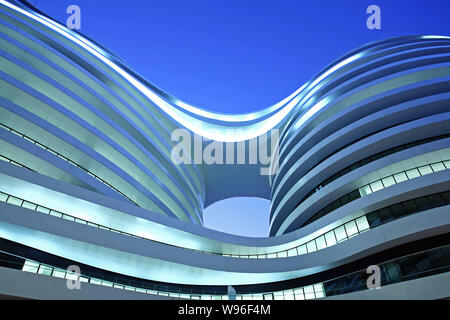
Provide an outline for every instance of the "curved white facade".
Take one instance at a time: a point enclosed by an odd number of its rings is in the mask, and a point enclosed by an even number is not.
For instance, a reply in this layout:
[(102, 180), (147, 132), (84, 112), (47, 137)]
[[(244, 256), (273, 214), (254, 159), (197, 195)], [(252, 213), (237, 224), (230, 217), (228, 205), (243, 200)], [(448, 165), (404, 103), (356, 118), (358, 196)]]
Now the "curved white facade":
[[(407, 284), (409, 280), (450, 271), (449, 227), (450, 191), (450, 38), (443, 36), (407, 36), (366, 45), (337, 60), (286, 99), (260, 112), (241, 115), (221, 115), (188, 105), (149, 84), (118, 59), (94, 43), (60, 25), (21, 1), (0, 1), (0, 175), (0, 254), (13, 261), (7, 267), (58, 277), (69, 264), (78, 264), (87, 282), (137, 291), (183, 298), (227, 298), (227, 285), (234, 285), (240, 298), (309, 299), (360, 291), (363, 281), (358, 272), (373, 264), (381, 264), (386, 287), (395, 282)], [(261, 165), (176, 164), (171, 160), (172, 132), (179, 127), (222, 144), (233, 142), (248, 145), (250, 140), (277, 128), (280, 132), (279, 169), (274, 176), (260, 175)], [(271, 238), (248, 238), (220, 233), (203, 227), (202, 209), (212, 203), (234, 196), (256, 196), (271, 199)], [(415, 272), (391, 274), (392, 264), (402, 268), (399, 257), (413, 261), (429, 253), (443, 255), (443, 264), (417, 267)], [(340, 286), (349, 276), (358, 278)], [(416, 252), (407, 245), (415, 243)]]

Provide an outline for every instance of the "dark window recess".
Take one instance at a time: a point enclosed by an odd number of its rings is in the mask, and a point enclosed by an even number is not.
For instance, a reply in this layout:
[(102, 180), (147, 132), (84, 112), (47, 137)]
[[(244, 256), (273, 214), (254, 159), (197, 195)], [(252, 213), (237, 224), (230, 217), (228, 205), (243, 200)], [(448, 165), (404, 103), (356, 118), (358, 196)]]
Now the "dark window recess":
[(441, 194), (441, 195), (446, 203), (450, 203), (450, 191), (442, 193)]
[[(367, 214), (368, 221), (371, 228), (375, 227), (379, 225), (405, 216), (437, 207), (445, 206), (450, 204), (450, 191), (445, 191), (447, 192), (433, 194), (428, 196), (414, 199), (395, 204), (375, 211)], [(361, 197), (359, 191), (360, 190), (355, 190), (330, 204), (311, 217), (304, 225), (306, 225), (321, 218), (325, 215), (354, 200)]]
[(368, 222), (371, 228), (375, 227), (383, 223), (383, 221), (378, 212), (373, 212), (369, 215), (367, 215)]
[(16, 269), (21, 270), (25, 262), (25, 259), (24, 259), (17, 257), (12, 256), (6, 253), (0, 252), (0, 267), (4, 267), (12, 269)]
[(440, 194), (435, 194), (430, 196), (429, 197), (429, 201), (430, 199), (433, 208), (438, 207), (445, 205), (445, 202)]
[(350, 193), (347, 194), (328, 205), (312, 216), (304, 225), (306, 225), (315, 221), (327, 214), (343, 206), (348, 203), (361, 197), (359, 190), (355, 190)]

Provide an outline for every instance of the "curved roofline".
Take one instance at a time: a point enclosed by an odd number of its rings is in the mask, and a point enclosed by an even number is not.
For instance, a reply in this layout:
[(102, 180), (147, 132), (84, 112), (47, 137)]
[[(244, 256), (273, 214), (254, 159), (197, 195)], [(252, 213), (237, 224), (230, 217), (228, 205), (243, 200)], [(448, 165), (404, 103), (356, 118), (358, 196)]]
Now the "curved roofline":
[(35, 20), (72, 41), (99, 59), (120, 75), (180, 125), (189, 130), (208, 139), (223, 142), (237, 142), (249, 140), (265, 134), (271, 130), (278, 127), (287, 116), (297, 105), (300, 99), (301, 93), (307, 86), (312, 86), (344, 65), (353, 61), (359, 57), (358, 52), (373, 45), (367, 44), (350, 52), (327, 66), (314, 78), (306, 83), (286, 98), (275, 104), (259, 111), (241, 114), (225, 114), (214, 112), (185, 103), (153, 85), (128, 67), (122, 60), (99, 45), (78, 32), (71, 30), (44, 14), (27, 1), (23, 0), (17, 0), (23, 6), (19, 7), (5, 0), (0, 0), (1, 3)]

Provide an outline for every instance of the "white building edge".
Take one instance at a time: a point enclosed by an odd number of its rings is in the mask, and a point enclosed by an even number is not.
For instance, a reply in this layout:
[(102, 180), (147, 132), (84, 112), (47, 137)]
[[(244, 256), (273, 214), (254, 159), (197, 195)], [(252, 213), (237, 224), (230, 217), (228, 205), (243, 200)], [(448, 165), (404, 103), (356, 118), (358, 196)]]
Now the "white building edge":
[[(227, 287), (234, 286), (238, 299), (430, 299), (449, 298), (450, 291), (450, 38), (445, 36), (407, 36), (365, 45), (334, 62), (285, 100), (260, 112), (241, 115), (221, 115), (188, 105), (149, 84), (119, 59), (83, 36), (64, 27), (23, 1), (0, 1), (0, 295), (38, 299), (144, 299), (167, 298), (198, 299), (228, 299)], [(174, 164), (171, 160), (171, 133), (178, 128), (184, 128), (202, 137), (223, 143), (244, 143), (273, 129), (280, 130), (279, 169), (274, 176), (260, 175), (261, 165), (204, 165)], [(271, 200), (270, 238), (250, 238), (221, 233), (203, 227), (202, 209), (217, 201), (236, 196), (254, 196)], [(366, 268), (377, 264), (381, 271), (381, 290), (368, 290)], [(67, 290), (66, 280), (74, 277), (65, 270), (70, 265), (79, 265), (83, 290)]]

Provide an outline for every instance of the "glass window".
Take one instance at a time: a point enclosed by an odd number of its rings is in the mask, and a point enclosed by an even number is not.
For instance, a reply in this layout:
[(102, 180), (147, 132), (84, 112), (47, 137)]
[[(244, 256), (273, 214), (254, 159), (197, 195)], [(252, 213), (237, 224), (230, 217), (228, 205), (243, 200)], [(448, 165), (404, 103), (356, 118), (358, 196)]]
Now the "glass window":
[(39, 268), (38, 274), (40, 274), (50, 276), (52, 274), (53, 268), (47, 266), (41, 265)]
[(317, 294), (317, 292), (321, 292), (325, 291), (323, 289), (323, 285), (321, 284), (315, 284), (314, 286), (314, 290)]
[(78, 280), (78, 276), (79, 276), (77, 273), (73, 272), (66, 272), (66, 274), (65, 278), (71, 280)]
[(446, 169), (443, 163), (439, 162), (439, 163), (432, 164), (431, 166), (434, 172), (436, 172), (441, 171)]
[(267, 254), (267, 258), (276, 258), (276, 256), (277, 258), (276, 253), (269, 253), (271, 254)]
[(86, 221), (78, 218), (77, 219), (76, 217), (75, 222), (86, 225), (88, 223)]
[(416, 199), (416, 203), (418, 207), (418, 210), (426, 210), (432, 208), (431, 204), (427, 197), (424, 197)]
[(35, 273), (38, 271), (39, 265), (40, 264), (30, 261), (26, 260), (23, 266), (22, 271), (28, 272)]
[(342, 169), (340, 173), (342, 174), (340, 175), (344, 175), (350, 172), (351, 172), (351, 171), (350, 167), (348, 167), (344, 168), (343, 171)]
[(420, 174), (418, 170), (416, 169), (413, 169), (406, 171), (406, 173), (409, 179), (411, 179), (415, 178), (420, 177)]
[(326, 247), (325, 237), (323, 235), (317, 238), (316, 239), (317, 250), (320, 250)]
[(398, 260), (398, 264), (399, 264), (402, 271), (403, 275), (410, 275), (416, 273), (417, 271), (414, 261), (411, 257), (404, 257), (399, 259)]
[(348, 237), (351, 237), (357, 234), (358, 234), (358, 229), (357, 229), (355, 221), (351, 221), (347, 223), (346, 222), (345, 227)]
[(417, 253), (419, 254), (415, 254), (413, 258), (417, 268), (419, 271), (420, 272), (426, 271), (432, 269), (432, 265), (430, 259), (429, 261), (427, 253)]
[(357, 199), (361, 197), (359, 190), (356, 190), (354, 191), (349, 194), (349, 196), (351, 200), (352, 201)]
[(362, 232), (370, 228), (366, 216), (363, 216), (356, 219), (356, 222), (359, 232)]
[(333, 209), (333, 204), (334, 203), (330, 204), (323, 209), (322, 208), (323, 213), (320, 213), (320, 217), (321, 217), (326, 214), (331, 212), (335, 209)]
[(101, 285), (102, 281), (98, 279), (92, 278), (91, 277), (90, 283), (92, 284)]
[(297, 249), (299, 255), (306, 254), (307, 252), (307, 250), (306, 245), (301, 245), (303, 246), (299, 246)]
[(40, 206), (39, 205), (36, 209), (36, 211), (42, 212), (43, 213), (48, 214), (50, 213), (50, 209), (45, 208)]
[(64, 270), (58, 269), (54, 269), (52, 273), (53, 278), (54, 277), (61, 278), (65, 278), (65, 276), (66, 272)]
[(287, 300), (294, 300), (294, 294), (292, 289), (288, 290), (285, 290), (284, 293), (284, 299)]
[(28, 141), (34, 144), (35, 142), (31, 139), (29, 137), (25, 136), (22, 135), (23, 138)]
[(8, 196), (7, 194), (0, 192), (0, 201), (5, 202), (6, 202), (6, 200)]
[(335, 237), (334, 232), (332, 229), (331, 231), (325, 234), (325, 238), (327, 246), (331, 246), (336, 244), (337, 242)]
[(345, 205), (351, 201), (350, 197), (347, 195), (344, 196), (340, 198), (340, 199), (342, 206)]
[(361, 196), (365, 196), (372, 193), (371, 189), (369, 185), (368, 185), (361, 187), (359, 190)]
[(446, 168), (449, 169), (450, 169), (450, 161), (445, 161), (443, 162)]
[(396, 183), (398, 183), (408, 180), (408, 178), (404, 172), (402, 172), (394, 175), (394, 180), (395, 178)]
[(26, 201), (24, 201), (22, 207), (29, 209), (34, 210), (37, 208), (37, 205), (34, 204)]
[(296, 288), (298, 289), (294, 289), (295, 299), (298, 300), (303, 300), (305, 299), (303, 289), (301, 288)]
[(304, 287), (305, 298), (308, 299), (313, 299), (315, 298), (314, 289), (312, 285), (310, 286)]
[(66, 220), (73, 221), (75, 221), (75, 218), (67, 215), (65, 214), (63, 214), (62, 218)]
[(378, 209), (378, 213), (383, 223), (388, 221), (393, 220), (393, 214), (390, 207), (385, 207), (387, 208), (383, 208), (379, 210)]
[(61, 218), (63, 216), (62, 213), (56, 211), (52, 211), (51, 210), (50, 215)]
[(282, 291), (277, 291), (279, 292), (274, 292), (274, 300), (284, 300), (284, 296)]
[(444, 254), (443, 256), (443, 251), (439, 249), (434, 249), (436, 250), (432, 250), (427, 253), (429, 259), (434, 269), (435, 268), (440, 268), (448, 265), (446, 261)]
[(314, 240), (311, 241), (307, 243), (307, 247), (308, 253), (310, 253), (316, 251), (317, 251), (316, 245)]
[(253, 296), (254, 300), (263, 300), (263, 295), (261, 294), (254, 294)]
[(113, 283), (108, 281), (103, 280), (101, 284), (104, 286), (108, 287), (112, 287), (113, 285)]
[(433, 207), (437, 207), (445, 205), (445, 201), (444, 203), (443, 199), (440, 194), (435, 194), (428, 197)]
[(409, 214), (417, 211), (418, 207), (415, 201), (416, 200), (410, 200), (403, 203), (403, 207), (405, 211), (406, 214)]
[(272, 293), (268, 293), (263, 295), (265, 301), (266, 300), (273, 300), (273, 295)]
[(401, 278), (402, 274), (401, 270), (398, 264), (394, 262), (387, 262), (385, 265), (387, 271), (390, 279), (392, 281), (394, 281)]
[(379, 191), (380, 190), (384, 188), (382, 184), (381, 180), (377, 180), (379, 181), (376, 181), (370, 184), (370, 186), (373, 192)]
[(397, 183), (395, 181), (393, 177), (394, 176), (388, 176), (390, 177), (383, 178), (382, 181), (384, 185), (386, 188)]
[(287, 251), (281, 251), (283, 252), (278, 252), (277, 254), (278, 258), (283, 258), (287, 257)]
[(450, 204), (450, 191), (446, 191), (448, 192), (441, 193), (441, 194), (443, 198), (447, 204)]
[(370, 227), (372, 227), (372, 228), (381, 224), (382, 224), (382, 219), (379, 214), (378, 211), (374, 211), (376, 212), (372, 212), (366, 215), (367, 219), (369, 223)]
[(429, 165), (425, 165), (427, 166), (419, 167), (418, 169), (420, 173), (422, 176), (425, 175), (433, 173), (433, 171)]
[(393, 216), (397, 218), (402, 216), (406, 213), (405, 212), (402, 205), (400, 204), (395, 204), (390, 207), (392, 212)]
[(298, 255), (297, 254), (297, 249), (295, 248), (291, 249), (290, 248), (287, 252), (287, 253), (289, 257), (294, 256)]
[(317, 292), (315, 293), (316, 297), (317, 298), (324, 298), (325, 296), (324, 292)]
[(115, 288), (124, 289), (124, 286), (119, 284), (114, 284), (113, 287)]
[(339, 228), (334, 229), (336, 237), (336, 239), (338, 243), (342, 241), (346, 240), (347, 236), (345, 231), (344, 226), (337, 227)]
[[(150, 290), (148, 289), (144, 291), (148, 294), (152, 294), (156, 296), (158, 295), (158, 291), (154, 290)], [(187, 298), (189, 299), (192, 297), (188, 294), (186, 294)]]

